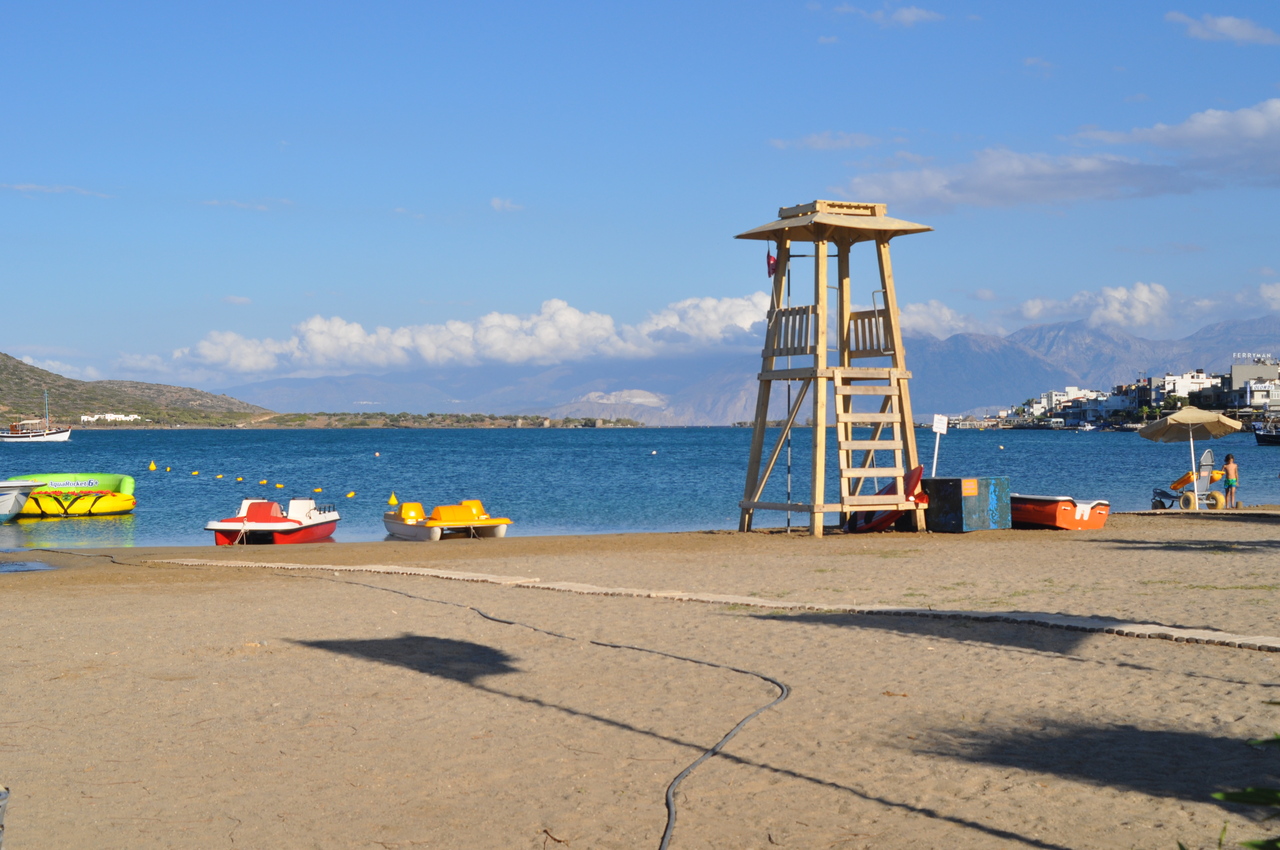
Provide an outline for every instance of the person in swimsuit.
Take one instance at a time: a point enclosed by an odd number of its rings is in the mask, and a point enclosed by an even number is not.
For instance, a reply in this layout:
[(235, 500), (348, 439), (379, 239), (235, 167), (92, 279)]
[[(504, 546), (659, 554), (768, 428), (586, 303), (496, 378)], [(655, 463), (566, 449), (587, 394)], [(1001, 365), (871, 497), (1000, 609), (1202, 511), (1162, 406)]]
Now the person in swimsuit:
[(1230, 509), (1237, 507), (1236, 501), (1236, 497), (1238, 482), (1238, 467), (1232, 454), (1227, 454), (1223, 468), (1225, 496), (1226, 500), (1226, 508)]

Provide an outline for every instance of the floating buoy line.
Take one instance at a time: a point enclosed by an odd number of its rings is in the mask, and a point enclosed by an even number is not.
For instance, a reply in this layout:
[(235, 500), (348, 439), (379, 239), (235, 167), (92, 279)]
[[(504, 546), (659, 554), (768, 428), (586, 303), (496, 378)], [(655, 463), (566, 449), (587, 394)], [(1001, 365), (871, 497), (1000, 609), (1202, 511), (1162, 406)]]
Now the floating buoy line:
[[(153, 459), (147, 466), (147, 470), (153, 472), (158, 471), (159, 467)], [(270, 479), (265, 478), (258, 480), (257, 485), (264, 486), (273, 483)], [(287, 484), (279, 482), (274, 482), (274, 489), (284, 489)], [(345, 498), (356, 498), (356, 491), (352, 490), (345, 494)], [(395, 493), (392, 491), (389, 503), (393, 505), (397, 504)], [(200, 470), (192, 470), (189, 475), (194, 477), (202, 475)], [(319, 494), (324, 492), (322, 487), (314, 487), (311, 492)], [(234, 481), (240, 483), (245, 481), (245, 476), (235, 476)], [(213, 479), (224, 479), (226, 474), (214, 474)], [(165, 465), (164, 472), (171, 472), (173, 468)]]

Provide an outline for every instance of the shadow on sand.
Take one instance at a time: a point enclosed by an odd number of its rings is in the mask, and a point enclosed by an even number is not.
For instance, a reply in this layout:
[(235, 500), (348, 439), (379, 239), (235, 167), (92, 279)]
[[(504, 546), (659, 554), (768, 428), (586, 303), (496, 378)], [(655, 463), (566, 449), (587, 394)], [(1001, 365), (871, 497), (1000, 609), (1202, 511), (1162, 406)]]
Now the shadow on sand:
[(512, 665), (513, 657), (502, 651), (485, 645), (451, 639), (405, 633), (399, 638), (295, 641), (300, 645), (403, 667), (425, 674), (472, 685), (481, 677), (520, 672)]
[(1210, 795), (1216, 791), (1263, 785), (1274, 786), (1280, 764), (1276, 753), (1248, 746), (1244, 740), (1177, 731), (1143, 729), (1132, 726), (1096, 727), (1081, 725), (1051, 726), (1035, 734), (996, 733), (976, 736), (969, 730), (950, 733), (956, 745), (918, 752), (1036, 772), (1149, 795), (1201, 803), (1214, 803)]
[[(889, 613), (881, 614), (861, 614), (805, 612), (795, 614), (779, 613), (751, 615), (756, 618), (783, 622), (854, 629), (896, 632), (900, 634), (1013, 647), (1059, 654), (1071, 654), (1093, 634), (1025, 623), (985, 622), (973, 619), (931, 617)], [(1109, 618), (1097, 618), (1099, 625), (1122, 622)], [(982, 616), (981, 612), (975, 612), (974, 617)]]

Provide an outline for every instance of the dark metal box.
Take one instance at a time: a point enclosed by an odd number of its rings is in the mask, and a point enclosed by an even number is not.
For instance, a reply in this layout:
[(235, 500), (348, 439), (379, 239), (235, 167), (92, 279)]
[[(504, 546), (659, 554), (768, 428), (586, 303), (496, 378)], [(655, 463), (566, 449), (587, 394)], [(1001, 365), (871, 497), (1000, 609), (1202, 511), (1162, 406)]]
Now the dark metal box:
[(940, 532), (967, 532), (980, 530), (1007, 529), (1011, 527), (1011, 517), (1009, 481), (1007, 477), (978, 477), (974, 478), (925, 478), (922, 482), (923, 489), (930, 499), (926, 514), (926, 524), (929, 531)]

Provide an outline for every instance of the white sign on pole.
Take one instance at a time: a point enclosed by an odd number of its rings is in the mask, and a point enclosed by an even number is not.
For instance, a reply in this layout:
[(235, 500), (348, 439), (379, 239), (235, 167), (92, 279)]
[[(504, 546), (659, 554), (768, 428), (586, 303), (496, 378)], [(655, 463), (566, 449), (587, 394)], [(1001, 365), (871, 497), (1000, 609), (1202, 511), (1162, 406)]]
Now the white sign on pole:
[(931, 477), (936, 477), (936, 470), (938, 457), (938, 453), (941, 435), (946, 434), (948, 426), (948, 417), (941, 414), (934, 414), (932, 430), (935, 434), (935, 448), (931, 473)]

